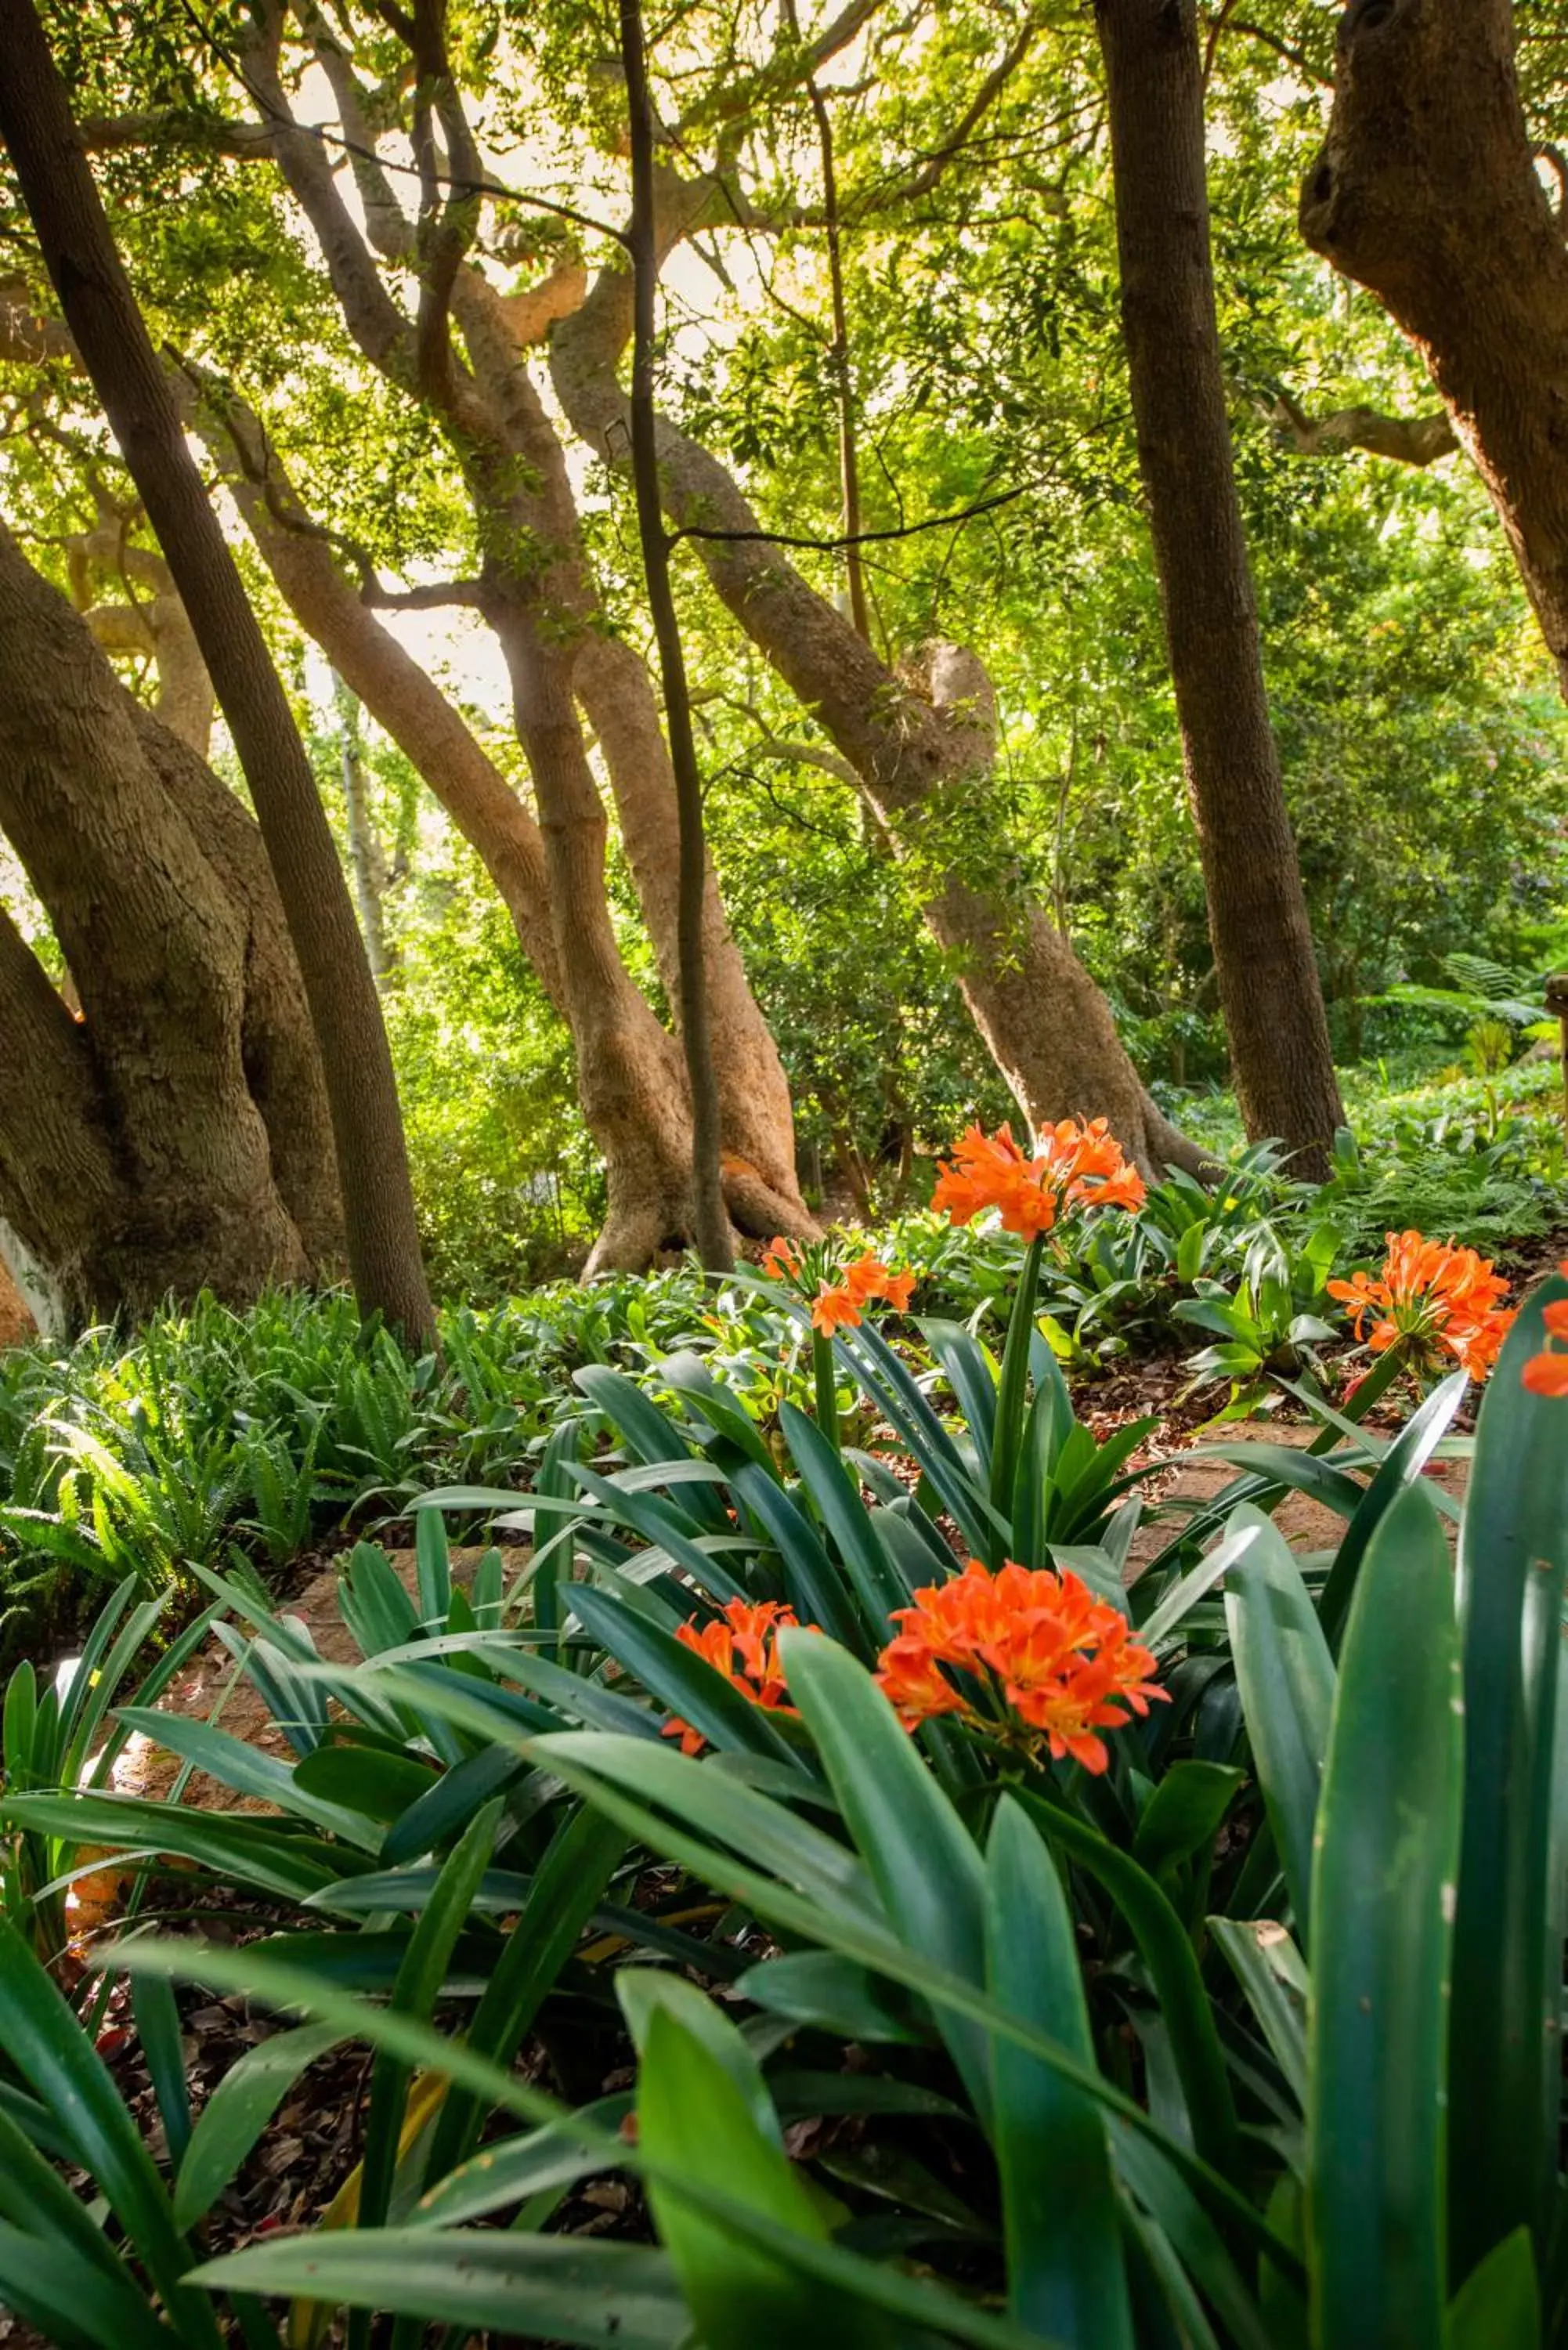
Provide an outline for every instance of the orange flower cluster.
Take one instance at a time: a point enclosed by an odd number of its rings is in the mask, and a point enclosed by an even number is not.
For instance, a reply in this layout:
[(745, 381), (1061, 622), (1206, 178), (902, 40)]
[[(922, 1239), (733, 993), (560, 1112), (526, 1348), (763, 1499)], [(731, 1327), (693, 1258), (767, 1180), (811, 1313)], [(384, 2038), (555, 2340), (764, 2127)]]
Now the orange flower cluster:
[[(1521, 1372), (1521, 1385), (1534, 1394), (1554, 1397), (1568, 1397), (1568, 1353), (1550, 1347), (1527, 1359)], [(1548, 1339), (1568, 1342), (1568, 1300), (1546, 1305), (1542, 1313)], [(1568, 1262), (1559, 1268), (1568, 1276)]]
[(950, 1162), (941, 1163), (931, 1205), (957, 1224), (966, 1224), (986, 1209), (996, 1208), (1003, 1229), (1029, 1239), (1050, 1230), (1068, 1209), (1100, 1205), (1138, 1209), (1146, 1197), (1146, 1186), (1101, 1118), (1088, 1123), (1070, 1118), (1040, 1131), (1037, 1154), (1031, 1157), (1015, 1142), (1006, 1123), (990, 1137), (975, 1123), (961, 1138)]
[[(995, 1575), (972, 1559), (961, 1575), (915, 1593), (913, 1607), (895, 1613), (902, 1628), (879, 1658), (878, 1683), (910, 1730), (938, 1715), (953, 1715), (1033, 1752), (1045, 1743), (1054, 1758), (1070, 1755), (1093, 1773), (1107, 1769), (1109, 1752), (1096, 1730), (1125, 1724), (1128, 1708), (1140, 1716), (1168, 1694), (1154, 1683), (1155, 1657), (1133, 1640), (1127, 1619), (1114, 1605), (1096, 1599), (1078, 1575), (1006, 1564)], [(974, 1700), (1000, 1695), (1011, 1719), (1002, 1723)]]
[(1387, 1253), (1380, 1276), (1358, 1273), (1350, 1280), (1329, 1282), (1328, 1293), (1349, 1306), (1355, 1335), (1379, 1354), (1402, 1342), (1418, 1368), (1441, 1368), (1446, 1353), (1479, 1381), (1490, 1373), (1514, 1316), (1499, 1304), (1510, 1285), (1474, 1250), (1427, 1239), (1415, 1230), (1386, 1235)]
[[(738, 1598), (728, 1603), (722, 1617), (700, 1624), (695, 1617), (677, 1628), (676, 1640), (701, 1656), (753, 1701), (768, 1711), (794, 1712), (784, 1702), (786, 1688), (777, 1655), (778, 1635), (785, 1629), (798, 1628), (798, 1620), (789, 1607), (771, 1600), (753, 1604)], [(680, 1737), (682, 1753), (694, 1756), (706, 1742), (703, 1733), (673, 1716), (663, 1726), (662, 1735)]]
[(879, 1295), (897, 1312), (905, 1311), (915, 1286), (915, 1274), (907, 1271), (896, 1274), (875, 1254), (867, 1253), (847, 1267), (839, 1284), (823, 1286), (812, 1306), (813, 1326), (826, 1336), (840, 1326), (858, 1326), (866, 1305)]

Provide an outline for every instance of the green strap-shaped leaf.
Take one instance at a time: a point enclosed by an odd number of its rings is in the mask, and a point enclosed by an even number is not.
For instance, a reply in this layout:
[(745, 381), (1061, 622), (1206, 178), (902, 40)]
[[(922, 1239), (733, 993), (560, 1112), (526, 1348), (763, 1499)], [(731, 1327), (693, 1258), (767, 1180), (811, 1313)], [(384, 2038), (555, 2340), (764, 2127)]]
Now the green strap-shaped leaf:
[(1461, 1710), (1452, 1574), (1439, 1519), (1427, 1493), (1408, 1487), (1387, 1511), (1367, 1550), (1348, 1622), (1321, 1804), (1313, 1893), (1312, 1994), (1309, 2010), (1308, 2247), (1315, 2350), (1439, 2350), (1446, 2302), (1443, 2212), (1449, 1985), (1460, 1817)]
[[(239, 2170), (286, 2093), (309, 2065), (338, 2043), (341, 2035), (333, 2026), (306, 2025), (277, 2033), (245, 2053), (219, 2081), (197, 2121), (176, 2177), (173, 2203), (176, 2226), (186, 2232), (202, 2219)], [(139, 1989), (154, 1978), (136, 1977)]]
[[(763, 2133), (732, 2070), (669, 2007), (659, 2004), (649, 2015), (639, 2085), (639, 2144), (654, 2161), (678, 2167), (756, 2209), (793, 2234), (824, 2244), (828, 2241), (827, 2220), (775, 2139)], [(863, 2306), (733, 2233), (669, 2185), (649, 2183), (649, 2199), (659, 2232), (675, 2267), (699, 2334), (708, 2350), (795, 2350), (807, 2342), (827, 2350), (857, 2350), (891, 2338)]]
[(1568, 1297), (1568, 1282), (1554, 1278), (1526, 1302), (1506, 1342), (1480, 1411), (1458, 1559), (1465, 1708), (1464, 1825), (1454, 1952), (1449, 2126), (1464, 2157), (1450, 2180), (1452, 2282), (1521, 2224), (1531, 2227), (1544, 2272), (1549, 2207), (1558, 2167), (1556, 2126), (1562, 2059), (1557, 2018), (1562, 1977), (1563, 1867), (1552, 1845), (1568, 1825), (1568, 1789), (1553, 1771), (1568, 1528), (1568, 1403), (1522, 1390), (1521, 1364), (1545, 1343), (1543, 1305)]
[(1256, 1509), (1242, 1506), (1231, 1517), (1232, 1535), (1250, 1526), (1254, 1539), (1238, 1550), (1229, 1568), (1225, 1608), (1241, 1705), (1272, 1836), (1284, 1873), (1299, 1937), (1305, 1941), (1309, 1923), (1314, 1825), (1336, 1684), (1335, 1669), (1326, 1638), (1293, 1555), (1277, 1529)]
[(1228, 2074), (1212, 2012), (1190, 1939), (1171, 1903), (1156, 1881), (1127, 1855), (1065, 1808), (1026, 1793), (1021, 1799), (1044, 1834), (1103, 1886), (1125, 1920), (1156, 1985), (1196, 2147), (1208, 2162), (1233, 2181), (1242, 2177), (1240, 2131)]
[(836, 1547), (870, 1627), (882, 1641), (889, 1636), (891, 1614), (910, 1602), (910, 1586), (882, 1544), (857, 1487), (841, 1458), (806, 1415), (786, 1401), (780, 1406), (780, 1425), (800, 1473), (803, 1485)]
[(219, 2332), (207, 2297), (185, 2285), (189, 2254), (176, 2231), (161, 2180), (110, 2074), (84, 2033), (79, 2022), (13, 1925), (0, 1918), (0, 2046), (68, 2134), (78, 2160), (97, 2183), (182, 2331), (191, 2342), (218, 2347)]
[(60, 2245), (0, 2222), (0, 2305), (19, 2316), (61, 2350), (173, 2350), (182, 2337), (156, 2317), (144, 2294), (127, 2274), (109, 2276), (96, 2268), (61, 2259)]
[[(805, 1633), (784, 1635), (781, 1652), (789, 1686), (810, 1731), (849, 1832), (880, 1894), (888, 1919), (905, 1944), (979, 1985), (985, 1976), (981, 1860), (971, 1835), (926, 1766), (889, 1704), (865, 1669), (834, 1643)], [(991, 2052), (984, 2037), (965, 2018), (943, 2017), (943, 2033), (981, 2116), (988, 2112), (991, 2084)]]
[(1502, 2240), (1472, 2271), (1449, 2308), (1443, 2350), (1542, 2350), (1541, 2298), (1532, 2238), (1522, 2226)]
[[(1051, 2071), (1001, 2043), (992, 2043), (992, 2138), (1002, 2180), (1009, 2310), (1021, 2322), (1085, 2350), (1131, 2350), (1133, 2336), (1118, 2212), (1104, 2115), (1096, 2106)], [(1006, 1797), (996, 1813), (987, 1849), (984, 1901), (987, 1987), (996, 2003), (1030, 2019), (1087, 2065), (1096, 2063), (1072, 1918), (1055, 1864), (1023, 1812)]]
[(587, 1629), (672, 1713), (691, 1723), (715, 1745), (766, 1755), (793, 1770), (798, 1768), (794, 1752), (763, 1710), (699, 1654), (607, 1593), (583, 1586), (574, 1592), (573, 1607)]
[(656, 2249), (567, 2235), (548, 2236), (404, 2230), (299, 2237), (256, 2246), (213, 2263), (202, 2273), (213, 2282), (261, 2294), (304, 2296), (357, 2308), (401, 2314), (451, 2324), (465, 2338), (487, 2333), (499, 2339), (585, 2345), (585, 2350), (674, 2350), (690, 2336), (690, 2318), (668, 2258)]

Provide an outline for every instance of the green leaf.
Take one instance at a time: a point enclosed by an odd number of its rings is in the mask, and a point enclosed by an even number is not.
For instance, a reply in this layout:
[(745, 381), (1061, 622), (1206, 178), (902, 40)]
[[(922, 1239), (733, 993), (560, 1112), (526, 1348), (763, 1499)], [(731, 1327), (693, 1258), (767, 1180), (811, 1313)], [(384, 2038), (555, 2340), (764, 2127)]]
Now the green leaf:
[(836, 1549), (868, 1623), (885, 1639), (892, 1612), (909, 1604), (912, 1588), (879, 1541), (870, 1515), (844, 1461), (808, 1417), (785, 1400), (780, 1406), (780, 1425), (801, 1476), (802, 1483)]
[(739, 1980), (737, 1989), (768, 2012), (830, 2033), (844, 2040), (928, 2045), (934, 2037), (934, 2025), (926, 2027), (914, 2016), (910, 2001), (870, 1970), (834, 1952), (792, 1952), (750, 1968)]
[(1542, 2350), (1541, 2299), (1532, 2243), (1528, 2229), (1522, 2226), (1500, 2241), (1472, 2271), (1449, 2307), (1442, 2350)]
[(774, 1477), (749, 1461), (731, 1458), (726, 1463), (732, 1487), (743, 1507), (751, 1513), (779, 1554), (786, 1596), (802, 1625), (815, 1625), (843, 1645), (867, 1659), (876, 1653), (847, 1600), (840, 1570), (835, 1566), (809, 1519)]
[(1284, 1874), (1298, 1931), (1304, 1940), (1310, 1916), (1314, 1829), (1324, 1755), (1327, 1752), (1336, 1679), (1328, 1643), (1294, 1557), (1279, 1532), (1259, 1511), (1244, 1507), (1235, 1512), (1231, 1527), (1251, 1526), (1254, 1538), (1231, 1562), (1225, 1608), (1241, 1705), (1273, 1840)]
[(342, 1809), (376, 1822), (394, 1823), (419, 1801), (432, 1792), (436, 1783), (430, 1763), (405, 1752), (393, 1754), (352, 1741), (319, 1744), (296, 1765), (293, 1775), (296, 1791), (321, 1800), (329, 1809)]
[(0, 2303), (62, 2350), (104, 2350), (105, 2345), (125, 2345), (125, 2350), (167, 2350), (183, 2338), (156, 2318), (143, 2294), (128, 2275), (110, 2276), (85, 2264), (61, 2261), (60, 2245), (0, 2222)]
[[(441, 2178), (421, 2196), (410, 2218), (410, 2226), (449, 2228), (492, 2214), (549, 2189), (568, 2187), (586, 2178), (605, 2174), (607, 2168), (603, 2144), (589, 2145), (566, 2123), (486, 2143), (478, 2155)], [(630, 2092), (618, 2092), (581, 2108), (585, 2117), (597, 2128), (618, 2128), (634, 2106)]]
[(674, 2350), (690, 2336), (690, 2320), (667, 2256), (655, 2249), (566, 2235), (550, 2236), (401, 2230), (304, 2236), (256, 2246), (206, 2265), (201, 2276), (214, 2285), (429, 2318), (456, 2327), (464, 2337), (489, 2332), (500, 2339), (586, 2345), (586, 2350)]
[(420, 1617), (425, 1629), (435, 1632), (446, 1625), (452, 1596), (449, 1550), (445, 1525), (440, 1514), (432, 1510), (416, 1513), (416, 1568)]
[(1266, 1919), (1238, 1920), (1212, 1916), (1208, 1921), (1210, 1933), (1246, 1992), (1250, 2006), (1287, 2084), (1304, 2112), (1307, 2094), (1306, 2020), (1309, 1979), (1296, 1946), (1282, 1926)]
[(259, 1798), (369, 1854), (375, 1854), (382, 1838), (379, 1825), (361, 1813), (315, 1796), (299, 1782), (296, 1770), (243, 1740), (190, 1717), (130, 1707), (119, 1710), (119, 1721), (241, 1794)]
[[(760, 2129), (748, 2099), (731, 2070), (670, 2006), (657, 2005), (649, 2016), (638, 2095), (639, 2144), (652, 2158), (700, 2178), (764, 2214), (792, 2234), (826, 2244), (827, 2221), (780, 2146)], [(807, 2341), (829, 2350), (856, 2350), (891, 2338), (859, 2304), (731, 2232), (670, 2186), (649, 2183), (651, 2210), (706, 2350), (796, 2350)]]
[(714, 1745), (766, 1755), (794, 1772), (800, 1768), (794, 1751), (763, 1710), (699, 1654), (607, 1593), (581, 1586), (573, 1591), (572, 1606), (587, 1630), (671, 1713), (687, 1721)]
[(1199, 1851), (1207, 1854), (1246, 1774), (1238, 1768), (1189, 1759), (1173, 1764), (1157, 1785), (1139, 1819), (1132, 1848), (1133, 1859), (1157, 1879), (1167, 1877)]
[[(977, 1984), (984, 1981), (983, 1866), (971, 1836), (933, 1777), (883, 1694), (859, 1663), (829, 1640), (797, 1633), (784, 1635), (779, 1649), (791, 1691), (809, 1729), (856, 1847), (866, 1862), (889, 1919), (905, 1943)], [(991, 2063), (985, 2039), (964, 2019), (943, 2020), (944, 2035), (983, 2117), (989, 2102)]]
[[(397, 2012), (422, 2022), (430, 2019), (445, 1981), (449, 1963), (492, 1852), (503, 1806), (497, 1797), (473, 1818), (443, 1866), (429, 1901), (421, 1913), (393, 1988), (392, 2005)], [(358, 2222), (361, 2227), (378, 2227), (387, 2216), (397, 2166), (410, 2079), (409, 2068), (391, 2052), (379, 2053), (373, 2070), (365, 2129), (365, 2152)]]
[(1313, 1895), (1312, 1996), (1309, 2012), (1308, 2204), (1314, 2343), (1327, 2350), (1429, 2350), (1441, 2340), (1445, 2298), (1442, 2215), (1449, 1981), (1460, 1815), (1461, 1717), (1452, 1575), (1439, 1518), (1424, 1489), (1408, 1487), (1386, 1512), (1367, 1550), (1350, 1612), (1321, 1804)]
[[(992, 2044), (992, 2136), (1002, 2182), (1010, 2313), (1021, 2322), (1083, 2350), (1130, 2350), (1134, 2338), (1104, 2112), (1053, 2072), (996, 2041)], [(1086, 2066), (1096, 2062), (1072, 1918), (1054, 1862), (1018, 1804), (1005, 1796), (997, 1808), (987, 1849), (984, 1901), (987, 1987), (995, 2002), (1035, 2022)]]
[(192, 2113), (185, 2064), (181, 2043), (180, 2021), (171, 1985), (158, 1978), (137, 1977), (131, 1984), (133, 2012), (140, 2042), (163, 2124), (170, 2161), (175, 2168), (181, 2162), (192, 2135)]
[(1214, 2168), (1234, 2181), (1243, 2173), (1239, 2128), (1230, 2082), (1210, 2003), (1199, 1972), (1190, 1939), (1171, 1903), (1156, 1881), (1127, 1855), (1064, 1807), (1025, 1792), (1020, 1798), (1044, 1835), (1099, 1881), (1124, 1917), (1155, 1984), (1187, 2106), (1194, 2147)]
[(1543, 1306), (1568, 1297), (1568, 1281), (1552, 1279), (1522, 1306), (1489, 1384), (1480, 1412), (1459, 1551), (1458, 1590), (1463, 1655), (1465, 1773), (1463, 1838), (1454, 1951), (1449, 2126), (1465, 2159), (1452, 2168), (1449, 2219), (1455, 2282), (1521, 2223), (1531, 2228), (1544, 2274), (1549, 2215), (1558, 2167), (1563, 1866), (1552, 1843), (1563, 1833), (1563, 1794), (1553, 1815), (1562, 1615), (1568, 1554), (1568, 1417), (1561, 1399), (1533, 1396), (1521, 1387), (1521, 1364), (1544, 1345)]
[(515, 1782), (529, 1767), (521, 1758), (499, 1746), (484, 1746), (432, 1781), (427, 1771), (422, 1777), (422, 1791), (393, 1821), (381, 1846), (379, 1858), (389, 1868), (440, 1848), (452, 1835), (461, 1830), (486, 1801)]
[(1469, 1386), (1468, 1374), (1461, 1370), (1452, 1373), (1426, 1399), (1387, 1450), (1345, 1530), (1322, 1596), (1319, 1610), (1323, 1629), (1332, 1646), (1337, 1643), (1366, 1547), (1382, 1517), (1400, 1492), (1420, 1473), (1435, 1453)]
[[(306, 2025), (279, 2032), (245, 2052), (218, 2082), (196, 2122), (176, 2177), (173, 2201), (175, 2225), (185, 2233), (203, 2218), (239, 2170), (289, 2089), (312, 2063), (338, 2044), (341, 2035), (334, 2026)], [(137, 1977), (139, 1985), (153, 1979)]]
[[(555, 1832), (504, 1949), (493, 1965), (467, 2035), (471, 2052), (503, 2065), (510, 2064), (593, 1912), (626, 1847), (625, 1834), (598, 1814), (573, 1804)], [(486, 2119), (483, 2102), (455, 2081), (437, 2122), (427, 2167), (427, 2178), (439, 2179), (471, 2154)]]
[(210, 2307), (183, 2283), (189, 2258), (176, 2230), (161, 2181), (112, 2078), (90, 2044), (77, 2018), (15, 1928), (0, 1918), (0, 2046), (68, 2135), (78, 2158), (103, 2193), (183, 2334), (217, 2350), (220, 2334)]

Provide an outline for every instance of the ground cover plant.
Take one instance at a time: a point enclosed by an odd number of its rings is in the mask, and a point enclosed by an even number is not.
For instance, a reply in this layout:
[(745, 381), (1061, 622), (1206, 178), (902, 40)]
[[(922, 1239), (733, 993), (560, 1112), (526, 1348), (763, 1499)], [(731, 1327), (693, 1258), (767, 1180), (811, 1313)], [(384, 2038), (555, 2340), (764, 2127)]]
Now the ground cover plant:
[[(1001, 1352), (940, 1318), (921, 1331), (941, 1381), (920, 1378), (877, 1326), (896, 1271), (868, 1255), (755, 1276), (830, 1378), (777, 1407), (778, 1446), (692, 1355), (666, 1362), (659, 1390), (593, 1363), (526, 1495), (451, 1486), (425, 1497), (411, 1595), (371, 1544), (347, 1559), (339, 1605), (360, 1661), (325, 1663), (289, 1616), (208, 1572), (232, 1649), (286, 1731), (288, 1761), (131, 1701), (116, 1717), (271, 1810), (258, 1818), (8, 1781), (0, 1823), (56, 1859), (110, 1846), (145, 1892), (179, 1856), (194, 1883), (293, 1913), (238, 1949), (134, 1930), (97, 1960), (129, 1977), (165, 2142), (156, 2168), (90, 2040), (99, 1965), (57, 1988), (36, 1871), (6, 1901), (5, 2121), (14, 2155), (0, 2290), (53, 2339), (88, 2340), (108, 2309), (192, 2339), (318, 2329), (334, 2305), (413, 2342), (425, 2324), (566, 2342), (787, 2339), (798, 2327), (974, 2343), (1560, 2339), (1555, 2013), (1563, 1939), (1555, 1898), (1553, 1731), (1568, 1471), (1558, 1418), (1568, 1282), (1550, 1281), (1514, 1316), (1484, 1260), (1414, 1235), (1336, 1290), (1366, 1338), (1367, 1375), (1342, 1405), (1318, 1395), (1313, 1443), (1231, 1447), (1237, 1476), (1199, 1511), (1173, 1516), (1127, 1582), (1141, 1512), (1136, 1427), (1099, 1444), (1077, 1419), (1036, 1308), (1051, 1238), (1123, 1219), (1114, 1143), (1061, 1134), (1034, 1157), (974, 1132), (937, 1194), (952, 1214), (1001, 1211), (1016, 1278)], [(336, 2042), (374, 2049), (364, 2156), (317, 2231), (203, 2260), (213, 2210), (296, 2080)], [(280, 2022), (193, 2119), (183, 2101), (177, 1984), (258, 1998)], [(61, 2155), (96, 2179), (117, 2222), (68, 2289), (57, 2257), (75, 2222), (46, 2182)], [(441, 1523), (484, 1508), (533, 1549), (510, 1578), (496, 1550), (456, 1585)], [(1489, 1381), (1462, 1507), (1426, 1480), (1473, 1374)], [(1286, 1489), (1312, 1492), (1342, 1523), (1331, 1548), (1293, 1552), (1271, 1517)], [(1445, 2184), (1451, 2131), (1492, 2148), (1488, 2192)], [(1419, 1399), (1393, 1435), (1366, 1429), (1370, 1406), (1402, 1390)]]

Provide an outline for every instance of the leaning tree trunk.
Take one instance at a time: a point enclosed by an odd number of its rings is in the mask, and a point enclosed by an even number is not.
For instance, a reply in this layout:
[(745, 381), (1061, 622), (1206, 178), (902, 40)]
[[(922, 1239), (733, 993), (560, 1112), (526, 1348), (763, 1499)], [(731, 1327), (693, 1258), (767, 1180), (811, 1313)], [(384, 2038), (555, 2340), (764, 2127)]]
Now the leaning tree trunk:
[(1514, 68), (1512, 12), (1507, 0), (1355, 0), (1340, 19), (1336, 88), (1325, 143), (1303, 193), (1300, 222), (1308, 244), (1377, 296), (1425, 358), (1453, 422), (1496, 505), (1566, 694), (1568, 691), (1568, 246), (1537, 171)]
[[(896, 850), (922, 877), (921, 907), (929, 930), (950, 956), (957, 982), (1000, 1070), (1035, 1126), (1075, 1114), (1108, 1116), (1129, 1153), (1149, 1172), (1172, 1163), (1199, 1169), (1204, 1156), (1168, 1123), (1149, 1097), (1118, 1038), (1108, 1004), (1069, 944), (1023, 893), (1003, 841), (985, 875), (965, 874), (949, 846), (954, 829), (973, 839), (971, 802), (992, 792), (993, 746), (989, 689), (976, 663), (952, 647), (928, 649), (905, 676), (891, 671), (841, 614), (784, 558), (725, 467), (662, 417), (658, 431), (660, 488), (669, 517), (689, 534), (719, 595), (765, 657), (818, 721), (857, 776), (864, 797)], [(576, 432), (597, 453), (623, 465), (628, 443), (626, 403), (615, 373), (631, 330), (631, 282), (624, 265), (604, 269), (579, 310), (555, 326), (550, 348), (556, 392)], [(696, 202), (687, 190), (668, 198), (672, 212)]]
[(300, 984), (254, 825), (193, 754), (134, 702), (67, 603), (36, 573), (0, 527), (0, 823), (47, 909), (80, 993), (81, 1017), (73, 1019), (13, 923), (0, 921), (0, 1203), (8, 1254), (56, 1324), (148, 1311), (169, 1291), (188, 1298), (203, 1285), (237, 1303), (250, 1300), (269, 1280), (309, 1277), (339, 1234), (324, 1088)]
[(1211, 269), (1206, 176), (1203, 83), (1194, 0), (1097, 0), (1096, 16), (1106, 70), (1124, 328), (1139, 458), (1160, 581), (1174, 690), (1206, 889), (1209, 924), (1238, 1101), (1249, 1138), (1280, 1137), (1291, 1149), (1296, 1171), (1319, 1180), (1327, 1175), (1333, 1134), (1344, 1120), (1314, 949), (1265, 691), (1255, 598), (1234, 473)]
[(69, 100), (31, 0), (0, 0), (0, 127), (66, 319), (114, 432), (190, 619), (252, 793), (293, 940), (319, 1042), (343, 1181), (349, 1263), (360, 1303), (421, 1343), (433, 1334), (395, 1078), (381, 1011), (315, 779), (281, 684), (183, 434), (174, 401), (131, 291), (71, 117)]

